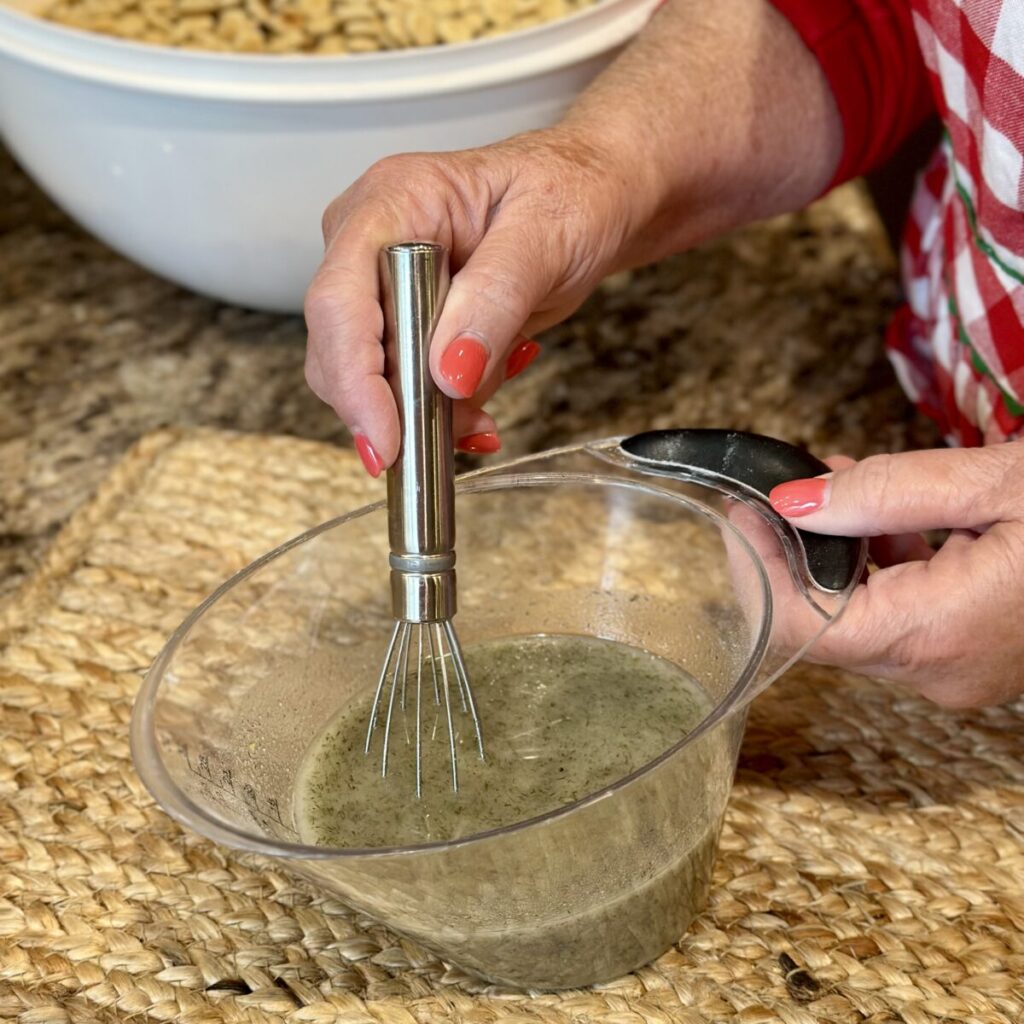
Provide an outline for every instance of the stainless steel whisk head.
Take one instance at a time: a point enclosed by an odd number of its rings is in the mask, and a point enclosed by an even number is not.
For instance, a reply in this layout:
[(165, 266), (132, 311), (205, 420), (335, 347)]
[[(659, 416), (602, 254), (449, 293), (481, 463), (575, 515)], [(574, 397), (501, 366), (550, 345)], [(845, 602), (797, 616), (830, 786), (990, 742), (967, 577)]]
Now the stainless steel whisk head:
[[(479, 722), (460, 646), (451, 622), (410, 623), (398, 620), (394, 626), (375, 696), (366, 743), (368, 753), (386, 691), (381, 769), (382, 775), (387, 776), (391, 734), (396, 702), (401, 710), (407, 711), (409, 702), (408, 689), (412, 689), (412, 700), (415, 710), (414, 734), (417, 796), (422, 794), (423, 691), (426, 685), (428, 701), (432, 698), (435, 706), (443, 710), (448, 741), (453, 791), (458, 791), (458, 762), (453, 711), (471, 715), (480, 757), (484, 756)], [(461, 708), (453, 708), (452, 682), (458, 689), (457, 703)], [(410, 670), (410, 659), (414, 659), (414, 669)], [(429, 668), (425, 668), (425, 659), (429, 660)]]
[(430, 340), (449, 284), (447, 249), (434, 243), (410, 242), (386, 247), (381, 254), (381, 291), (385, 322), (385, 372), (397, 402), (401, 427), (400, 453), (387, 476), (392, 606), (395, 622), (374, 698), (365, 743), (367, 755), (383, 718), (382, 775), (387, 775), (396, 709), (406, 714), (407, 736), (410, 705), (414, 711), (415, 783), (417, 796), (421, 796), (423, 772), (424, 691), (437, 709), (430, 737), (435, 739), (439, 722), (447, 736), (452, 788), (458, 792), (458, 717), (470, 718), (480, 759), (485, 754), (479, 718), (459, 642), (451, 621), (456, 612), (454, 466), (450, 399), (437, 389), (429, 370)]

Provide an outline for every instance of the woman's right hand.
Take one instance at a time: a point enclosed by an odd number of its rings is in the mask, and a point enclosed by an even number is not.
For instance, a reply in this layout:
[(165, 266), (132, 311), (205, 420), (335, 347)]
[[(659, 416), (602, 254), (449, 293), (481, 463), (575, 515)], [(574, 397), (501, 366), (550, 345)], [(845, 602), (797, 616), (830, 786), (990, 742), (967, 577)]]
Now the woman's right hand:
[(430, 366), (436, 382), (455, 402), (455, 436), (462, 448), (492, 452), (499, 446), (494, 424), (482, 407), (508, 373), (521, 369), (537, 352), (528, 337), (572, 313), (606, 273), (659, 259), (740, 224), (801, 206), (820, 193), (833, 174), (842, 147), (842, 128), (827, 80), (799, 35), (769, 0), (719, 0), (714, 4), (669, 1), (614, 63), (584, 91), (559, 125), (483, 148), (454, 153), (402, 155), (379, 162), (330, 205), (324, 219), (326, 255), (307, 295), (307, 382), (334, 409), (353, 433), (366, 467), (376, 476), (396, 458), (399, 441), (398, 411), (383, 375), (382, 315), (378, 292), (378, 253), (386, 244), (414, 240), (438, 241), (451, 251), (452, 284), (433, 338)]
[(452, 283), (431, 344), (431, 369), (438, 386), (454, 400), (454, 437), (464, 450), (495, 451), (500, 446), (494, 422), (482, 407), (504, 380), (525, 368), (539, 350), (531, 335), (567, 317), (609, 272), (640, 215), (637, 182), (630, 180), (611, 147), (598, 149), (580, 133), (558, 127), (521, 136), (484, 148), (453, 153), (401, 155), (380, 161), (332, 203), (324, 215), (325, 258), (307, 294), (305, 310), (309, 334), (305, 377), (316, 395), (332, 406), (352, 432), (366, 468), (375, 476), (394, 461), (399, 447), (399, 414), (384, 375), (383, 316), (379, 300), (378, 253), (385, 245), (408, 240), (435, 240), (451, 250)]

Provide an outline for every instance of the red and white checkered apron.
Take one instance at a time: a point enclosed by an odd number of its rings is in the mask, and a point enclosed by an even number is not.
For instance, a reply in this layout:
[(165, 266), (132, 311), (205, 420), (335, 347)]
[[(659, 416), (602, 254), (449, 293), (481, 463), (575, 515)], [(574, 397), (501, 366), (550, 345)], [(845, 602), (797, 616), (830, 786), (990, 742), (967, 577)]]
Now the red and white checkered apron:
[(911, 398), (939, 423), (951, 444), (974, 445), (999, 441), (1024, 434), (1024, 0), (913, 0), (915, 26), (947, 135), (917, 186), (901, 256), (908, 302), (895, 319), (889, 334), (890, 354), (898, 376)]

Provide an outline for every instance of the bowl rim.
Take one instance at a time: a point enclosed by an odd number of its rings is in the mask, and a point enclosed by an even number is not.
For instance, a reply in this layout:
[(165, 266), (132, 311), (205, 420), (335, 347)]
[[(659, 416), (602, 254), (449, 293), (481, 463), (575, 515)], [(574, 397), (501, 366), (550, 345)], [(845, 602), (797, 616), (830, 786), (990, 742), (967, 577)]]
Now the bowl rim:
[(647, 21), (660, 0), (598, 0), (594, 5), (547, 23), (491, 37), (458, 43), (354, 54), (261, 54), (205, 51), (126, 40), (60, 24), (0, 2), (0, 55), (69, 76), (143, 92), (217, 99), (287, 104), (297, 102), (361, 103), (384, 100), (416, 99), (484, 89), (535, 77), (581, 63), (625, 44)]
[(329, 531), (364, 516), (386, 509), (386, 501), (378, 501), (320, 524), (271, 550), (229, 578), (196, 607), (175, 630), (147, 672), (135, 698), (131, 717), (129, 739), (132, 761), (143, 784), (163, 810), (182, 825), (214, 841), (245, 851), (309, 860), (363, 860), (442, 851), (496, 840), (535, 826), (547, 824), (607, 798), (645, 776), (720, 725), (743, 705), (768, 648), (773, 612), (773, 597), (770, 582), (760, 557), (741, 531), (719, 512), (697, 500), (649, 482), (594, 472), (574, 473), (556, 471), (508, 472), (523, 463), (565, 452), (580, 451), (579, 445), (562, 448), (461, 475), (456, 482), (457, 492), (472, 494), (528, 486), (579, 484), (620, 487), (670, 501), (706, 519), (719, 530), (727, 530), (747, 554), (761, 588), (761, 616), (746, 663), (733, 684), (695, 728), (656, 757), (611, 784), (570, 803), (518, 822), (454, 839), (387, 847), (330, 847), (263, 837), (213, 817), (179, 788), (165, 768), (156, 739), (154, 708), (157, 689), (175, 654), (195, 624), (229, 591), (275, 559)]

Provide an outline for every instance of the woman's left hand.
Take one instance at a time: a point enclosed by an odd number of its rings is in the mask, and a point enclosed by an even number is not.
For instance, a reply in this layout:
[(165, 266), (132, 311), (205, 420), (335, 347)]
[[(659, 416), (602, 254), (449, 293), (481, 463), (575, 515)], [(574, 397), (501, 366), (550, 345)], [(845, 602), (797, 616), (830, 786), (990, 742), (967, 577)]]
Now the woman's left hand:
[[(1024, 444), (1024, 440), (975, 449), (922, 451), (871, 457), (857, 463), (844, 458), (828, 459), (832, 474), (783, 484), (771, 491), (771, 504), (798, 528), (814, 532), (873, 538), (870, 550), (879, 568), (857, 587), (843, 616), (815, 645), (813, 659), (908, 684), (938, 703), (953, 708), (997, 704), (1024, 692)], [(920, 531), (950, 529), (952, 533), (937, 552), (926, 543)]]

